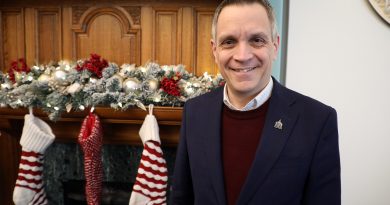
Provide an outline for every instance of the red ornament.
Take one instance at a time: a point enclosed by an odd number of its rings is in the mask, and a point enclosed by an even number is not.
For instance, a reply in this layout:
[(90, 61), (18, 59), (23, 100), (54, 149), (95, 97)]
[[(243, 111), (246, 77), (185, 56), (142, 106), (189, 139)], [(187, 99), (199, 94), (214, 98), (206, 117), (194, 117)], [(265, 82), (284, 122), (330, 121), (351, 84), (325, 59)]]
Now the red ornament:
[[(15, 79), (15, 73), (13, 72), (23, 72), (28, 73), (30, 72), (30, 68), (27, 65), (24, 58), (21, 58), (16, 61), (12, 61), (11, 63), (11, 67), (8, 71), (9, 76), (10, 80), (14, 83), (16, 82)], [(18, 66), (21, 65), (21, 67)]]
[(84, 70), (88, 70), (94, 74), (99, 78), (103, 77), (102, 76), (102, 70), (107, 67), (108, 67), (108, 62), (104, 59), (100, 60), (101, 56), (97, 54), (90, 54), (91, 58), (85, 61), (84, 61), (82, 65), (78, 65), (76, 66), (76, 70), (80, 71)]

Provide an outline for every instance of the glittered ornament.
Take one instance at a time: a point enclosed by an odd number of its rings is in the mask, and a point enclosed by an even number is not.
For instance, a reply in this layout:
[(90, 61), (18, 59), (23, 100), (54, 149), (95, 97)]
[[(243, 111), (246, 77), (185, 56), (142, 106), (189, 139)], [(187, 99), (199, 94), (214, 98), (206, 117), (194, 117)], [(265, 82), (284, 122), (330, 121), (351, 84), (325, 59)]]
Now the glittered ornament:
[(134, 78), (130, 78), (126, 79), (123, 83), (123, 89), (125, 92), (127, 94), (131, 92), (133, 92), (140, 88), (140, 83), (138, 79)]
[(60, 85), (67, 85), (70, 83), (67, 81), (67, 77), (68, 73), (66, 71), (62, 70), (56, 70), (52, 73), (52, 77), (54, 81), (55, 82)]
[(51, 78), (52, 77), (47, 74), (43, 74), (39, 76), (37, 80), (40, 82), (46, 82), (50, 81)]
[(159, 87), (159, 82), (158, 80), (153, 78), (154, 79), (150, 79), (146, 81), (148, 82), (146, 84), (149, 91), (153, 91), (153, 92), (157, 90)]

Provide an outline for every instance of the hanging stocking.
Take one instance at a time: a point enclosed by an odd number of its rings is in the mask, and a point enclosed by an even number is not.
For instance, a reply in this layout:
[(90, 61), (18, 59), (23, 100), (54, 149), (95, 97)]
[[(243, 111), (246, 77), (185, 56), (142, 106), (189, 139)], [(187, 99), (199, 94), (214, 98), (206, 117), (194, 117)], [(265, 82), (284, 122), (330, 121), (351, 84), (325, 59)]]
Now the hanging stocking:
[(30, 205), (47, 204), (46, 194), (45, 193), (42, 178), (44, 154), (47, 148), (51, 145), (55, 138), (54, 134), (48, 124), (33, 115), (30, 110), (30, 114), (26, 115), (20, 143), (22, 147), (22, 151), (19, 169), (18, 176), (13, 194), (13, 200), (16, 205)]
[(142, 126), (139, 132), (141, 138), (144, 145), (144, 149), (142, 153), (141, 161), (139, 166), (135, 184), (134, 183), (133, 189), (130, 200), (129, 205), (166, 204), (167, 173), (166, 163), (163, 157), (163, 153), (161, 149), (161, 144), (159, 134), (159, 128), (156, 119), (152, 113), (153, 105), (149, 105), (149, 113), (146, 117)]
[(101, 200), (102, 183), (103, 175), (103, 170), (101, 157), (102, 143), (102, 128), (100, 122), (99, 117), (91, 112), (84, 120), (82, 126), (80, 133), (78, 137), (78, 142), (83, 150), (84, 156), (84, 170), (86, 181), (85, 192), (86, 190), (87, 205), (99, 205)]

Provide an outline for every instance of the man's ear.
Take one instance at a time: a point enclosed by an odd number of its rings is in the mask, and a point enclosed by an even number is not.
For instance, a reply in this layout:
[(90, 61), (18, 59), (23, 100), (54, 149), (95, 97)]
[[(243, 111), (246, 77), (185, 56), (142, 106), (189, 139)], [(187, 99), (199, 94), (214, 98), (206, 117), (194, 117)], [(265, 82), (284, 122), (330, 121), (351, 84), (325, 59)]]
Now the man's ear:
[(216, 43), (212, 38), (210, 41), (212, 51), (214, 58), (215, 62), (216, 60), (216, 50), (217, 48)]
[(276, 38), (273, 42), (273, 46), (274, 50), (273, 48), (274, 52), (274, 56), (273, 60), (277, 60), (275, 59), (277, 58), (280, 44), (280, 37), (278, 34)]

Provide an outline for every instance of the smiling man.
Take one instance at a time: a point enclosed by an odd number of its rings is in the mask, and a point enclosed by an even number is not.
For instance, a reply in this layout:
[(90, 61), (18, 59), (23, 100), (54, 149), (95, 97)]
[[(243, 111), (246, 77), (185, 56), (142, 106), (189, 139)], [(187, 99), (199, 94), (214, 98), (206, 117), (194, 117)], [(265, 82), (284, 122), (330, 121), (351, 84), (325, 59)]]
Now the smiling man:
[(337, 116), (334, 109), (315, 100), (290, 90), (279, 84), (271, 75), (272, 64), (276, 58), (279, 46), (279, 37), (277, 33), (274, 11), (267, 0), (235, 0), (223, 1), (216, 10), (213, 23), (211, 46), (218, 67), (226, 82), (225, 86), (188, 101), (185, 105), (182, 121), (180, 141), (177, 154), (170, 199), (172, 204), (217, 204), (306, 205), (340, 205), (340, 164), (338, 142)]

